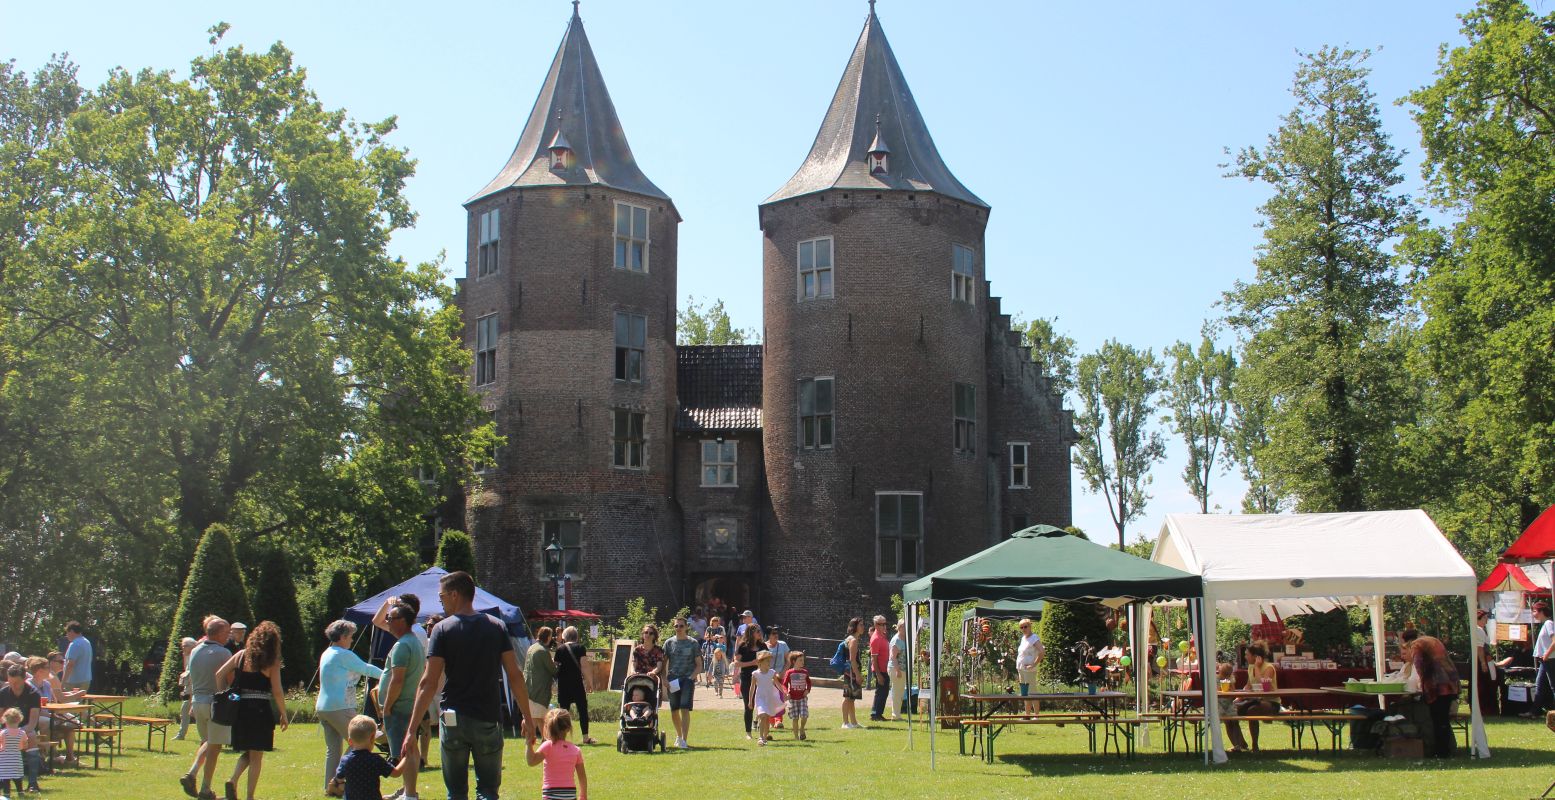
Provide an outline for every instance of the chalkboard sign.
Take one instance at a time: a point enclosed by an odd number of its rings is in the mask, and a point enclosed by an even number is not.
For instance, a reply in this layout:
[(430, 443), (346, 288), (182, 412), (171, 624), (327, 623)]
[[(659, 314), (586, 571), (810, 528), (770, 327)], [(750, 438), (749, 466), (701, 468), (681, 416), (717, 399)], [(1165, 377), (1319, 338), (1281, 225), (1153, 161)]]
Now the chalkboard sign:
[(625, 677), (629, 674), (631, 667), (631, 655), (636, 643), (628, 639), (616, 639), (613, 645), (613, 651), (608, 688), (612, 691), (620, 691), (624, 684)]

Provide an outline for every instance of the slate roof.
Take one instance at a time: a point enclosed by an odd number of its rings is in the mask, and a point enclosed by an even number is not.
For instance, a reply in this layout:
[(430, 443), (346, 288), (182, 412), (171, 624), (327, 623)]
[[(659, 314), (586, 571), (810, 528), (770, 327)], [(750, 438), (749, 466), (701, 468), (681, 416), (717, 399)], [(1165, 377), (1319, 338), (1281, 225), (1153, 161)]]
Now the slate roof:
[[(517, 145), (507, 163), (495, 178), (468, 200), (467, 204), (507, 188), (525, 186), (598, 185), (669, 200), (668, 196), (642, 173), (632, 154), (576, 8)], [(574, 149), (574, 161), (569, 170), (551, 171), (549, 146), (560, 134), (560, 141)]]
[(675, 430), (685, 432), (712, 431), (760, 430), (762, 426), (762, 366), (763, 350), (761, 345), (696, 345), (677, 347), (677, 372), (679, 408)]
[[(807, 158), (790, 180), (762, 204), (835, 188), (930, 191), (986, 208), (986, 204), (957, 180), (941, 158), (876, 15), (871, 11)], [(876, 135), (875, 118), (880, 115), (879, 141), (891, 152), (889, 174), (871, 174), (866, 159)]]

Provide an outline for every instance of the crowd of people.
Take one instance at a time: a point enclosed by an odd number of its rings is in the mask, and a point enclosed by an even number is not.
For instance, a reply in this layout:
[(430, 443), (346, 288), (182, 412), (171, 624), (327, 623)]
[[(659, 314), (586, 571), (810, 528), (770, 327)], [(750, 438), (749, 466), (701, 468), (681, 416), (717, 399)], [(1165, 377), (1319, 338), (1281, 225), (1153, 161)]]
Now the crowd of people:
[(79, 622), (71, 621), (65, 625), (62, 649), (42, 655), (26, 656), (14, 651), (5, 653), (0, 662), (0, 731), (0, 796), (14, 791), (13, 797), (41, 792), (40, 781), (57, 766), (79, 766), (74, 733), (83, 726), (84, 717), (80, 714), (51, 710), (50, 705), (74, 704), (85, 696), (92, 680), (92, 647)]

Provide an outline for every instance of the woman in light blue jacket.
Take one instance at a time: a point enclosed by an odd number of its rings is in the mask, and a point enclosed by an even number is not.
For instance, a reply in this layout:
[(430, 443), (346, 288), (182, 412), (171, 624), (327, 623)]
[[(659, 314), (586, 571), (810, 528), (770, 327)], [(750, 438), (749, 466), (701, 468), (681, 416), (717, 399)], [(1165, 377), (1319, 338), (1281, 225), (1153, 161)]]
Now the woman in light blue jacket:
[(357, 629), (356, 624), (343, 620), (336, 620), (327, 626), (325, 634), (330, 646), (320, 655), (319, 670), (319, 691), (316, 704), (316, 713), (324, 733), (327, 751), (325, 774), (325, 786), (334, 777), (340, 760), (349, 722), (357, 714), (360, 707), (354, 689), (358, 676), (367, 676), (380, 681), (384, 673), (381, 669), (365, 662), (350, 649)]

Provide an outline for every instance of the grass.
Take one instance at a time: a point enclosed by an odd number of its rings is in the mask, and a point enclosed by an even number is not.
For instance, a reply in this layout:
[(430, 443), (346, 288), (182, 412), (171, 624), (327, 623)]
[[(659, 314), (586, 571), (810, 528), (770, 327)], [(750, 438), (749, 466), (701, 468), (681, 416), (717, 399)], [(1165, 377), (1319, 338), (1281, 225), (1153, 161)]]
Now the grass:
[[(585, 749), (593, 798), (707, 797), (755, 795), (777, 798), (887, 797), (896, 800), (920, 798), (1026, 798), (1041, 796), (1100, 798), (1363, 798), (1377, 800), (1388, 798), (1537, 797), (1555, 777), (1551, 756), (1555, 738), (1542, 724), (1519, 720), (1495, 720), (1488, 726), (1493, 758), (1483, 762), (1461, 757), (1448, 762), (1389, 760), (1348, 752), (1312, 754), (1278, 750), (1236, 757), (1229, 764), (1209, 769), (1199, 760), (1160, 752), (1158, 736), (1131, 761), (1088, 753), (1083, 728), (1011, 731), (1000, 737), (996, 764), (957, 755), (955, 734), (943, 731), (937, 738), (938, 771), (930, 773), (928, 740), (920, 725), (909, 753), (904, 723), (876, 723), (869, 730), (841, 731), (836, 710), (816, 708), (810, 740), (796, 743), (782, 731), (774, 743), (760, 749), (745, 739), (737, 712), (698, 711), (692, 725), (693, 751), (624, 756), (613, 750), (614, 725), (598, 724), (590, 731), (605, 744)], [(131, 727), (124, 752), (112, 769), (71, 771), (46, 778), (44, 800), (130, 800), (183, 797), (175, 782), (192, 758), (193, 742), (169, 742), (169, 754), (145, 752), (144, 737)], [(258, 800), (321, 799), (323, 739), (317, 724), (304, 724), (277, 735), (278, 750), (267, 755)], [(523, 741), (510, 740), (504, 754), (504, 798), (538, 797), (541, 774), (523, 764)], [(445, 793), (435, 767), (421, 782), (422, 798), (441, 800)], [(1282, 727), (1266, 732), (1266, 744), (1289, 741)], [(218, 779), (230, 770), (233, 756), (224, 753)], [(665, 714), (664, 729), (674, 738)], [(385, 792), (398, 784), (385, 780)]]

